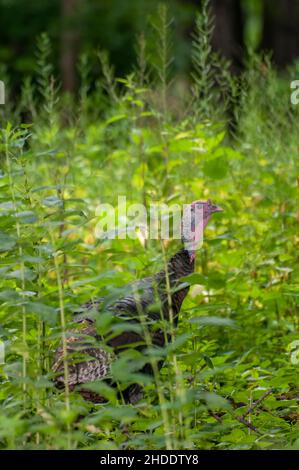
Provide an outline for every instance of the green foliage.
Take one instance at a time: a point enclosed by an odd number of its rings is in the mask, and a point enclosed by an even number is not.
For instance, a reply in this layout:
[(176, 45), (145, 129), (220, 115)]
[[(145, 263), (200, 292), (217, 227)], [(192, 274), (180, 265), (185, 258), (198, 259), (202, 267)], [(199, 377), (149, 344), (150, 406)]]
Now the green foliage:
[[(5, 344), (5, 364), (0, 365), (0, 448), (35, 449), (139, 449), (190, 448), (241, 449), (298, 448), (298, 365), (294, 360), (294, 342), (298, 340), (298, 216), (297, 212), (298, 110), (289, 108), (289, 82), (279, 77), (268, 61), (252, 57), (245, 74), (238, 85), (240, 89), (235, 137), (230, 139), (225, 121), (219, 122), (219, 112), (180, 109), (171, 99), (175, 84), (165, 89), (165, 109), (159, 101), (160, 83), (141, 83), (139, 73), (115, 80), (107, 55), (100, 53), (103, 74), (96, 84), (90, 81), (86, 56), (81, 59), (81, 89), (79, 106), (75, 109), (59, 94), (48, 59), (50, 45), (44, 35), (39, 46), (37, 89), (27, 83), (22, 113), (31, 96), (35, 105), (29, 111), (31, 124), (22, 124), (17, 110), (6, 109), (8, 116), (1, 116), (0, 153), (0, 287), (0, 338)], [(155, 324), (174, 337), (163, 349), (153, 348), (144, 320), (146, 347), (144, 356), (132, 349), (120, 354), (110, 371), (118, 388), (97, 381), (85, 387), (106, 397), (107, 403), (94, 405), (84, 400), (77, 390), (58, 391), (53, 385), (51, 367), (55, 350), (60, 342), (65, 343), (74, 313), (84, 301), (102, 296), (109, 300), (117, 298), (127, 283), (158, 271), (176, 248), (176, 244), (142, 239), (100, 240), (95, 237), (97, 205), (102, 202), (117, 205), (117, 195), (127, 195), (127, 203), (174, 202), (184, 203), (210, 197), (225, 208), (224, 214), (215, 215), (206, 232), (204, 244), (197, 256), (196, 272), (183, 280), (192, 287), (182, 309), (176, 334), (162, 321)], [(97, 320), (97, 332), (117, 334), (125, 325), (113, 322), (104, 304)], [(124, 404), (123, 391), (132, 383), (144, 384), (145, 395), (135, 406)], [(139, 372), (145, 360), (151, 363), (155, 375), (150, 378)], [(214, 100), (214, 87), (202, 90), (209, 104)], [(180, 108), (193, 99), (186, 90)], [(216, 83), (212, 70), (201, 70)], [(156, 365), (161, 359), (165, 363), (159, 374)], [(194, 86), (199, 86), (197, 69)]]
[(194, 66), (193, 79), (195, 84), (194, 91), (195, 99), (199, 108), (197, 115), (203, 115), (203, 117), (208, 118), (211, 116), (212, 109), (211, 109), (214, 103), (209, 103), (213, 96), (214, 79), (213, 68), (213, 54), (211, 41), (214, 28), (214, 23), (211, 17), (211, 12), (209, 4), (209, 0), (204, 0), (202, 7), (202, 12), (197, 14), (196, 21), (196, 29), (194, 34), (193, 47), (193, 62)]

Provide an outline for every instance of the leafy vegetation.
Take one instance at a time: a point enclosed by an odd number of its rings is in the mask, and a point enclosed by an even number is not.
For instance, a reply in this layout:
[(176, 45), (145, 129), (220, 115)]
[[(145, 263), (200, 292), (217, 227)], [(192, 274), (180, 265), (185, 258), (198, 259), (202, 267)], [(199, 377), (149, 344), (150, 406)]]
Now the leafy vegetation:
[[(198, 18), (197, 26), (202, 35), (194, 38), (194, 71), (182, 90), (171, 74), (171, 40), (168, 29), (169, 21), (163, 8), (159, 15), (156, 61), (148, 60), (146, 39), (140, 38), (136, 71), (125, 78), (116, 79), (106, 54), (101, 52), (95, 57), (82, 56), (80, 63), (81, 87), (77, 100), (61, 95), (52, 71), (50, 44), (45, 34), (39, 40), (34, 82), (25, 81), (18, 105), (1, 107), (0, 237), (1, 287), (0, 336), (5, 345), (5, 364), (0, 366), (0, 447), (7, 449), (121, 449), (163, 448), (241, 449), (298, 448), (298, 362), (292, 349), (298, 339), (298, 182), (297, 177), (299, 116), (297, 108), (290, 105), (288, 77), (280, 78), (267, 59), (252, 57), (243, 76), (237, 79), (231, 77), (227, 64), (209, 53), (210, 24), (206, 15)], [(191, 292), (184, 303), (175, 340), (162, 351), (148, 347), (147, 353), (154, 362), (162, 358), (165, 362), (160, 374), (150, 379), (136, 373), (143, 357), (126, 353), (116, 361), (112, 372), (120, 390), (136, 380), (145, 385), (145, 396), (134, 406), (125, 404), (116, 390), (103, 383), (94, 383), (91, 388), (107, 397), (107, 403), (95, 405), (85, 401), (78, 392), (58, 391), (53, 387), (51, 366), (55, 349), (72, 321), (72, 314), (85, 301), (99, 296), (118, 295), (123, 285), (160, 269), (169, 255), (177, 248), (176, 244), (142, 239), (102, 240), (95, 237), (97, 205), (102, 202), (117, 205), (118, 195), (125, 195), (128, 203), (174, 202), (187, 203), (195, 199), (210, 197), (225, 208), (225, 212), (216, 216), (207, 229), (203, 247), (197, 256), (196, 273), (185, 280), (191, 285)], [(103, 72), (96, 82), (90, 80), (89, 65), (94, 60), (99, 60)], [(99, 316), (97, 327), (101, 335), (109, 326), (109, 317)]]

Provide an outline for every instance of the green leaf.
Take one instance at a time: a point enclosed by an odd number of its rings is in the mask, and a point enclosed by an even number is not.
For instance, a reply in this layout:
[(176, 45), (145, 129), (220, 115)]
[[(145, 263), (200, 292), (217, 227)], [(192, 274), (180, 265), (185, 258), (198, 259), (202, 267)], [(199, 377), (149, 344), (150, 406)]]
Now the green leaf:
[(194, 317), (189, 321), (193, 324), (196, 324), (204, 326), (216, 326), (223, 327), (238, 328), (238, 326), (235, 321), (232, 320), (228, 318), (225, 318), (213, 316), (196, 316), (198, 317)]
[(43, 201), (42, 201), (45, 206), (50, 207), (63, 207), (63, 201), (59, 198), (56, 196), (49, 196), (45, 198), (44, 197)]
[(114, 116), (108, 119), (105, 123), (106, 126), (108, 126), (113, 123), (127, 118), (127, 114), (119, 114), (121, 115)]
[(28, 224), (36, 222), (38, 219), (36, 214), (32, 211), (21, 211), (23, 212), (18, 212), (15, 216), (18, 220), (19, 222)]
[(13, 237), (6, 234), (2, 232), (0, 232), (0, 252), (4, 252), (12, 250), (15, 247), (16, 243), (16, 239)]
[(27, 313), (32, 312), (36, 314), (44, 321), (53, 326), (55, 325), (57, 321), (58, 311), (53, 307), (40, 302), (27, 302), (26, 305), (26, 310), (29, 312)]
[(10, 279), (17, 279), (21, 280), (24, 278), (25, 280), (32, 281), (37, 277), (37, 274), (32, 270), (26, 267), (24, 269), (20, 269), (14, 270), (6, 274), (6, 277)]

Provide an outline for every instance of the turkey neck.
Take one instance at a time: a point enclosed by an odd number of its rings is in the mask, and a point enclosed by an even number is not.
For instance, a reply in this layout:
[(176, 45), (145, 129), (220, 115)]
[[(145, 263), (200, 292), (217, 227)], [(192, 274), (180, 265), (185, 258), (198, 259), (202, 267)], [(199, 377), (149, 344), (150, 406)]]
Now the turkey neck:
[(174, 281), (191, 274), (194, 272), (194, 259), (192, 262), (190, 255), (188, 251), (183, 248), (177, 252), (169, 261), (167, 267), (170, 279)]
[[(194, 260), (195, 259), (191, 260), (188, 250), (182, 249), (172, 257), (168, 263), (167, 267), (167, 271), (169, 278), (169, 283), (172, 290), (174, 288), (180, 284), (180, 279), (193, 273), (194, 271)], [(190, 287), (186, 287), (171, 294), (171, 298), (174, 321), (176, 325), (178, 320), (178, 315), (183, 301), (188, 293)], [(164, 311), (164, 316), (169, 317), (168, 305), (166, 311)], [(163, 274), (166, 276), (166, 273)]]

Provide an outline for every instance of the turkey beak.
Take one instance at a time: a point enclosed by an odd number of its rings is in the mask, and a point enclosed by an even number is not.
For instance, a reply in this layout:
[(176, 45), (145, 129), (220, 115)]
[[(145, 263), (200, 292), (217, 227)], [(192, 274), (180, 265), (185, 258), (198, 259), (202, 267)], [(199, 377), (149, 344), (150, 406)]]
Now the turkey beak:
[(223, 208), (219, 207), (221, 206), (213, 205), (212, 210), (213, 213), (218, 212), (223, 212)]

